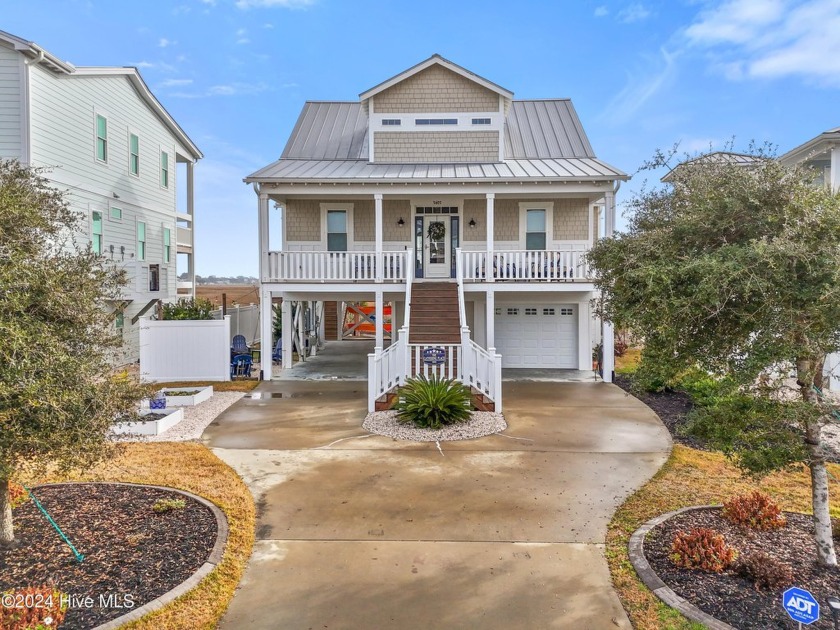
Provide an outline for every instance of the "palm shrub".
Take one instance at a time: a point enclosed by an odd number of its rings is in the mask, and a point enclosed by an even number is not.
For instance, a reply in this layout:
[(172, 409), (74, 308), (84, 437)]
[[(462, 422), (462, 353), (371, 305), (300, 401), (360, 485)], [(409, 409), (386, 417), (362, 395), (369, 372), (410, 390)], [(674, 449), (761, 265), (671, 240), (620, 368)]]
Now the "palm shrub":
[(421, 375), (407, 380), (405, 386), (401, 389), (398, 403), (394, 407), (398, 413), (398, 421), (407, 424), (412, 424), (419, 428), (439, 429), (443, 426), (465, 421), (470, 417), (470, 389), (459, 382), (434, 375), (430, 378)]

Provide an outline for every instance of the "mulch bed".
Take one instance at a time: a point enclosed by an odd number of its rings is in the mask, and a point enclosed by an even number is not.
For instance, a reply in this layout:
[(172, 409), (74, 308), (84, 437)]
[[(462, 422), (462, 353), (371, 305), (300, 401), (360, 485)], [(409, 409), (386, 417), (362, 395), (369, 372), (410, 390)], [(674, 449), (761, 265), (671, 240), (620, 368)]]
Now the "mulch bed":
[(636, 392), (632, 390), (630, 377), (617, 374), (614, 380), (615, 385), (636, 397), (653, 410), (660, 418), (665, 425), (675, 442), (699, 450), (709, 450), (704, 444), (702, 440), (681, 434), (681, 430), (685, 423), (687, 414), (692, 410), (694, 406), (689, 395), (685, 393), (671, 390), (660, 392)]
[[(30, 499), (14, 510), (16, 535), (22, 544), (16, 549), (0, 552), (0, 592), (9, 588), (53, 584), (60, 591), (81, 598), (91, 596), (95, 602), (91, 607), (71, 605), (62, 628), (69, 630), (91, 628), (131, 611), (169, 591), (192, 575), (206, 560), (216, 541), (217, 527), (214, 515), (206, 506), (181, 494), (150, 488), (109, 484), (68, 484), (34, 489), (34, 494), (84, 557), (81, 564)], [(157, 514), (151, 509), (158, 499), (185, 499), (186, 507)], [(122, 602), (125, 608), (113, 607), (114, 600)], [(133, 606), (126, 605), (130, 597)]]
[(792, 566), (794, 578), (792, 585), (803, 588), (812, 593), (821, 605), (821, 620), (807, 627), (829, 630), (834, 628), (826, 597), (840, 595), (840, 568), (827, 569), (818, 565), (813, 539), (813, 527), (811, 517), (806, 515), (786, 513), (788, 525), (778, 530), (766, 532), (745, 530), (722, 518), (720, 509), (711, 509), (683, 512), (651, 530), (645, 541), (645, 555), (651, 566), (663, 581), (679, 595), (705, 612), (741, 630), (784, 630), (798, 628), (782, 607), (781, 596), (786, 587), (772, 591), (756, 591), (751, 582), (729, 570), (717, 574), (677, 567), (668, 559), (674, 534), (679, 530), (688, 531), (697, 527), (708, 527), (722, 533), (727, 543), (744, 555), (761, 551)]

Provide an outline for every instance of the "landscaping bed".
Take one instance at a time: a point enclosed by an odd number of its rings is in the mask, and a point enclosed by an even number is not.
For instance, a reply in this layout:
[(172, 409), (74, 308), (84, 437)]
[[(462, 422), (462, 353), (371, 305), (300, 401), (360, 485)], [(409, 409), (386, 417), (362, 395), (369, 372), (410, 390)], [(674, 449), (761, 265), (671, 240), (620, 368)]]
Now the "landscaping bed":
[(208, 386), (204, 387), (167, 387), (162, 390), (166, 398), (167, 407), (180, 406), (195, 406), (210, 399), (214, 394), (213, 386)]
[[(71, 604), (62, 628), (73, 629), (90, 628), (125, 614), (162, 595), (190, 577), (207, 559), (216, 541), (217, 527), (215, 515), (204, 505), (177, 492), (140, 486), (99, 483), (47, 486), (34, 489), (34, 494), (85, 559), (80, 563), (30, 499), (15, 509), (16, 533), (21, 543), (18, 548), (0, 553), (0, 591), (12, 588), (50, 584), (63, 593), (72, 595), (77, 605)], [(156, 502), (167, 499), (184, 501), (162, 512), (154, 509)], [(87, 595), (93, 599), (92, 605), (80, 604)]]
[(154, 436), (158, 435), (180, 423), (184, 418), (184, 412), (182, 408), (170, 409), (141, 410), (140, 415), (143, 419), (142, 421), (117, 423), (112, 426), (113, 433), (121, 435), (135, 435)]
[[(705, 612), (741, 630), (785, 630), (797, 627), (781, 606), (782, 592), (791, 585), (809, 590), (822, 606), (820, 621), (808, 627), (829, 629), (834, 628), (826, 601), (828, 597), (840, 594), (840, 569), (819, 567), (813, 541), (813, 525), (810, 515), (786, 513), (787, 526), (772, 531), (759, 531), (743, 528), (731, 523), (722, 517), (720, 508), (698, 509), (678, 514), (651, 530), (644, 542), (645, 557), (662, 581), (679, 595)], [(688, 532), (697, 527), (710, 528), (722, 534), (727, 544), (736, 549), (741, 556), (762, 552), (790, 566), (793, 572), (793, 580), (786, 586), (773, 589), (756, 590), (751, 580), (738, 575), (732, 567), (719, 573), (677, 567), (670, 559), (672, 539), (678, 531)]]
[(665, 425), (675, 442), (700, 450), (707, 450), (702, 441), (690, 436), (686, 436), (681, 433), (681, 429), (685, 424), (686, 416), (694, 407), (690, 396), (683, 392), (668, 390), (661, 392), (637, 392), (632, 390), (630, 377), (622, 374), (616, 374), (614, 383), (623, 390), (639, 399), (656, 413)]

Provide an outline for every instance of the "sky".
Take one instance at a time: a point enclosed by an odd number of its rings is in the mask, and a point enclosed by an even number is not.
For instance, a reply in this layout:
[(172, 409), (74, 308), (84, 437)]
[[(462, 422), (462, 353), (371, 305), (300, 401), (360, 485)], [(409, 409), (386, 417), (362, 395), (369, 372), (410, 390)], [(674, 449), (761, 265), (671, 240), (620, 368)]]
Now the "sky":
[(619, 206), (644, 185), (658, 184), (658, 173), (636, 171), (658, 149), (668, 149), (676, 143), (689, 154), (732, 145), (740, 151), (752, 141), (768, 142), (785, 152), (840, 123), (840, 0), (571, 0), (500, 2), (496, 0), (397, 2), (354, 0), (187, 0), (128, 2), (96, 0), (0, 0), (0, 28), (35, 43), (74, 65), (136, 66), (157, 97), (206, 156), (196, 166), (196, 262), (198, 275), (258, 275), (257, 197), (241, 179), (278, 158), (306, 100), (358, 100), (358, 94), (436, 53), (512, 91), (516, 98), (571, 98), (598, 157), (635, 177), (618, 192)]

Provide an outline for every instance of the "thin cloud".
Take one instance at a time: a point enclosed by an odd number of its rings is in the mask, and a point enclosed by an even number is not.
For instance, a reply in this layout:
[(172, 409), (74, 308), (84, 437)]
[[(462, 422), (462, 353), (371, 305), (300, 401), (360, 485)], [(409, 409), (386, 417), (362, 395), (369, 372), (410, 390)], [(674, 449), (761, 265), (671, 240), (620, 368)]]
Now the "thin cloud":
[(158, 84), (158, 87), (162, 88), (177, 87), (189, 85), (193, 84), (193, 79), (168, 79)]
[(594, 16), (597, 17), (604, 17), (608, 15), (609, 11), (607, 7), (602, 5), (603, 6), (598, 6), (594, 11)]
[(172, 97), (178, 98), (193, 99), (215, 97), (221, 96), (226, 97), (231, 96), (255, 95), (264, 92), (268, 89), (268, 85), (264, 83), (251, 84), (247, 83), (234, 82), (229, 84), (220, 84), (212, 86), (203, 91), (193, 92), (176, 92), (169, 95)]
[(158, 47), (162, 48), (166, 48), (174, 43), (170, 40), (166, 38), (163, 37), (159, 39), (158, 43)]
[(177, 72), (177, 68), (173, 65), (165, 62), (151, 62), (146, 60), (143, 60), (130, 64), (134, 67), (141, 70), (158, 70), (163, 72), (172, 73)]
[(622, 22), (627, 23), (631, 23), (643, 21), (648, 18), (651, 14), (650, 10), (640, 3), (635, 3), (626, 7), (617, 13), (617, 19)]
[(650, 60), (651, 70), (646, 70), (641, 73), (629, 74), (624, 88), (611, 100), (600, 117), (607, 122), (616, 125), (623, 124), (627, 122), (653, 98), (676, 74), (676, 55), (661, 48), (659, 56)]
[(265, 23), (263, 26), (264, 29), (273, 29), (275, 28), (273, 24), (271, 23)]
[(316, 0), (236, 0), (235, 5), (238, 9), (246, 10), (252, 8), (275, 8), (298, 9), (306, 8), (315, 4)]
[(236, 44), (242, 45), (250, 43), (250, 39), (247, 36), (247, 31), (245, 28), (241, 28), (236, 31)]
[(840, 87), (840, 9), (840, 0), (728, 0), (703, 13), (685, 30), (684, 35), (689, 45), (707, 50), (712, 61), (712, 67), (730, 80), (797, 78), (828, 87)]

